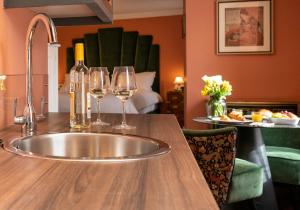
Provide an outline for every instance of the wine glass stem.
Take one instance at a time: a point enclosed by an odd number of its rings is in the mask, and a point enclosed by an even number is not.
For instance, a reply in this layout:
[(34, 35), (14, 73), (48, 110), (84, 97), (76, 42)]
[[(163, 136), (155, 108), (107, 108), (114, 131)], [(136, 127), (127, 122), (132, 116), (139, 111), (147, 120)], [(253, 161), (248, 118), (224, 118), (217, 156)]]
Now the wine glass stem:
[(126, 121), (125, 110), (125, 100), (122, 100), (122, 125), (126, 125)]
[(100, 99), (97, 99), (97, 122), (101, 122), (101, 118), (100, 107)]

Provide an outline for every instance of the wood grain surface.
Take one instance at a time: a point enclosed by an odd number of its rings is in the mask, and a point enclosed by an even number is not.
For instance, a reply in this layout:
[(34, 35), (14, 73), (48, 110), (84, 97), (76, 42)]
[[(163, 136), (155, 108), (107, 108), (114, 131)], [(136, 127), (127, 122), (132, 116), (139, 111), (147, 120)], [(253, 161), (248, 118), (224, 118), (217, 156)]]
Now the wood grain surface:
[[(133, 134), (155, 138), (168, 143), (171, 147), (171, 152), (165, 155), (150, 159), (130, 162), (114, 163), (69, 162), (65, 161), (48, 160), (24, 157), (9, 153), (0, 148), (0, 210), (23, 210), (51, 210), (55, 209), (60, 210), (95, 210), (202, 210), (219, 209), (191, 152), (186, 142), (174, 115), (127, 115), (128, 124), (136, 125), (137, 129), (129, 132)], [(38, 133), (55, 132), (69, 132), (68, 114), (49, 114), (48, 118), (38, 124)], [(0, 138), (5, 141), (15, 137), (21, 137), (20, 126), (14, 125), (0, 131)], [(121, 122), (121, 115), (105, 114), (102, 119), (115, 125)], [(103, 128), (93, 128), (85, 132), (114, 132), (111, 127)]]

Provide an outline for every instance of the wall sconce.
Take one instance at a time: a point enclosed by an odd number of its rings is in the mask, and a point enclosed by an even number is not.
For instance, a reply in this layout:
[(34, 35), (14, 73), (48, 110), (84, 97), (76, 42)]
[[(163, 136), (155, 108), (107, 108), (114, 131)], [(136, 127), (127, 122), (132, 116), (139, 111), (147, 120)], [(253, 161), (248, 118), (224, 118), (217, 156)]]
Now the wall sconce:
[(183, 91), (184, 85), (184, 81), (183, 77), (179, 76), (177, 76), (174, 81), (174, 85), (176, 85), (174, 87), (176, 91)]
[(6, 78), (6, 75), (0, 75), (0, 91), (4, 91), (6, 89), (5, 86), (4, 82)]

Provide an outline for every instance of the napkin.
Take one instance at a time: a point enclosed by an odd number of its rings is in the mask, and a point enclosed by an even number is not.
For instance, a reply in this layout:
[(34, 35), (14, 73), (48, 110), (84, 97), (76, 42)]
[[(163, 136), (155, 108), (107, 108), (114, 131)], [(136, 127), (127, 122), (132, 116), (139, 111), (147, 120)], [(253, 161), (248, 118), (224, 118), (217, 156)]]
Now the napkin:
[(249, 124), (249, 125), (253, 126), (268, 127), (272, 127), (276, 124), (274, 123), (260, 122), (254, 122)]

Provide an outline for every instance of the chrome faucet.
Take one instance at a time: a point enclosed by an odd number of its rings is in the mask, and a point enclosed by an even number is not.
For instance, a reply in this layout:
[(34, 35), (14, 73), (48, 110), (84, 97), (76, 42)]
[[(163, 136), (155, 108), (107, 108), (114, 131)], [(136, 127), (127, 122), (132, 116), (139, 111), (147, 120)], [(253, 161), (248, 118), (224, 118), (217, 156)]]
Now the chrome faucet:
[[(48, 40), (49, 44), (54, 46), (59, 47), (57, 40), (57, 35), (55, 26), (51, 18), (44, 14), (36, 14), (32, 19), (29, 24), (26, 37), (26, 103), (24, 111), (23, 116), (16, 116), (15, 114), (14, 120), (15, 124), (23, 124), (23, 131), (27, 133), (33, 133), (36, 131), (37, 125), (36, 115), (33, 104), (32, 91), (32, 41), (34, 33), (39, 22), (43, 22), (46, 28), (48, 35)], [(15, 108), (16, 110), (16, 105)]]

